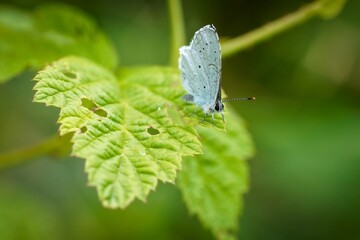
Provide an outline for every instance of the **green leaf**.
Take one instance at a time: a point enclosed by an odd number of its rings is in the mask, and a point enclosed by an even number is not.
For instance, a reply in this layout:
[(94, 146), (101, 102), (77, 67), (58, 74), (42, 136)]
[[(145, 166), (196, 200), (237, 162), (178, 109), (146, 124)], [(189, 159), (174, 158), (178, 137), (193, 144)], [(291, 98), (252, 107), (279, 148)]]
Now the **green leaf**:
[(156, 187), (158, 180), (174, 183), (176, 176), (176, 171), (180, 170), (182, 157), (202, 153), (201, 147), (196, 130), (190, 125), (179, 124), (174, 121), (176, 113), (181, 120), (183, 113), (181, 105), (185, 105), (180, 97), (184, 94), (181, 84), (178, 71), (172, 68), (156, 67), (125, 69), (120, 70), (116, 76), (109, 71), (85, 59), (74, 57), (68, 57), (55, 62), (36, 75), (36, 80), (34, 101), (43, 103), (61, 108), (59, 120), (61, 135), (74, 131), (73, 142), (73, 155), (86, 159), (86, 168), (89, 178), (89, 184), (97, 187), (99, 196), (105, 206), (113, 208), (124, 208), (136, 198), (144, 201), (149, 192)]
[(196, 214), (204, 225), (208, 227), (220, 239), (231, 239), (237, 226), (238, 220), (242, 207), (242, 195), (248, 190), (248, 175), (247, 164), (245, 160), (252, 156), (253, 152), (253, 144), (241, 118), (237, 117), (232, 109), (226, 106), (228, 111), (225, 115), (227, 123), (227, 132), (201, 127), (197, 127), (203, 147), (204, 154), (193, 157), (185, 157), (183, 163), (183, 168), (179, 176), (178, 185), (182, 191), (185, 202), (191, 213)]
[(4, 82), (18, 74), (26, 68), (38, 69), (42, 67), (47, 63), (70, 54), (86, 57), (110, 69), (114, 68), (117, 64), (117, 58), (113, 47), (111, 43), (97, 27), (90, 17), (78, 9), (62, 4), (46, 4), (37, 8), (31, 13), (14, 8), (4, 6), (0, 6), (0, 82)]

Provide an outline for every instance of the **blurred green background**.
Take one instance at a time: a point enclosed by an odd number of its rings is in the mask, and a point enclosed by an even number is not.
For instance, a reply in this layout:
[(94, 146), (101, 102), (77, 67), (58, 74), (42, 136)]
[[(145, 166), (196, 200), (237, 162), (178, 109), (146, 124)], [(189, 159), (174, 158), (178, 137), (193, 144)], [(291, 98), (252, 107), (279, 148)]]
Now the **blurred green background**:
[[(248, 50), (223, 60), (223, 87), (229, 97), (256, 96), (257, 100), (253, 102), (236, 102), (232, 104), (246, 120), (257, 149), (256, 156), (250, 160), (251, 188), (245, 199), (245, 208), (239, 224), (239, 239), (360, 239), (360, 20), (360, 1), (350, 0), (337, 18), (329, 21), (315, 19)], [(54, 159), (45, 157), (0, 171), (0, 239), (212, 239), (211, 234), (203, 228), (195, 217), (189, 215), (177, 189), (171, 185), (160, 184), (155, 194), (151, 193), (146, 204), (137, 201), (125, 210), (111, 210), (103, 208), (97, 198), (95, 189), (86, 187), (86, 176), (83, 172), (84, 164), (82, 158)], [(106, 0), (100, 1), (62, 1), (77, 6), (95, 18), (101, 28), (112, 40), (119, 54), (121, 65), (167, 64), (169, 45), (169, 25), (166, 1), (155, 0), (115, 1)], [(0, 86), (0, 152), (6, 151), (35, 143), (55, 133), (59, 127), (56, 123), (58, 110), (54, 108), (45, 109), (44, 105), (32, 103), (34, 82), (29, 81), (36, 72), (29, 71)], [(210, 22), (216, 26), (221, 38), (237, 36), (293, 11), (311, 1), (292, 0), (256, 1), (245, 0), (201, 1), (184, 0), (183, 5), (188, 41), (196, 30)], [(45, 0), (3, 0), (2, 2), (26, 9), (31, 9)]]

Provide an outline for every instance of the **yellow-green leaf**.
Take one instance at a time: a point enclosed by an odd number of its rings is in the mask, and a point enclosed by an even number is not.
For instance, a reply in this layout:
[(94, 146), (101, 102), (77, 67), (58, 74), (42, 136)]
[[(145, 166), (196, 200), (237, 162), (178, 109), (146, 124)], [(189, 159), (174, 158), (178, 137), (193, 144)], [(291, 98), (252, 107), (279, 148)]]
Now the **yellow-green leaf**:
[(73, 155), (86, 159), (86, 170), (89, 176), (89, 183), (97, 187), (99, 196), (105, 206), (115, 208), (124, 208), (137, 197), (144, 201), (150, 190), (155, 189), (158, 180), (174, 183), (176, 176), (176, 172), (181, 169), (181, 161), (183, 156), (189, 156), (202, 153), (196, 130), (190, 125), (179, 124), (174, 122), (168, 111), (176, 111), (180, 116), (184, 114), (181, 108), (183, 91), (177, 70), (172, 68), (158, 67), (123, 69), (116, 76), (109, 71), (85, 59), (74, 57), (68, 57), (55, 62), (39, 73), (35, 78), (37, 82), (34, 88), (36, 92), (34, 101), (43, 103), (61, 108), (59, 120), (61, 135), (74, 131), (73, 142)]

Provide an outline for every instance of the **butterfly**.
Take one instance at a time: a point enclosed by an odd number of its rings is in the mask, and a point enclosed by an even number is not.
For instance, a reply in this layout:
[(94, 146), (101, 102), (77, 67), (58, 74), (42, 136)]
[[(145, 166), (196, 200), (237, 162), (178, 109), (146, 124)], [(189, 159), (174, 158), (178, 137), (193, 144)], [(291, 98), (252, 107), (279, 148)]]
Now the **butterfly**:
[[(180, 54), (179, 63), (179, 68), (181, 72), (181, 77), (183, 81), (183, 86), (188, 93), (182, 98), (186, 101), (194, 103), (200, 107), (205, 114), (204, 120), (209, 113), (210, 113), (214, 122), (214, 113), (220, 113), (224, 121), (224, 106), (221, 95), (221, 49), (218, 35), (214, 25), (207, 25), (196, 31), (191, 41), (189, 46), (184, 46), (179, 49)], [(230, 99), (233, 100), (251, 100), (256, 98), (244, 98)]]

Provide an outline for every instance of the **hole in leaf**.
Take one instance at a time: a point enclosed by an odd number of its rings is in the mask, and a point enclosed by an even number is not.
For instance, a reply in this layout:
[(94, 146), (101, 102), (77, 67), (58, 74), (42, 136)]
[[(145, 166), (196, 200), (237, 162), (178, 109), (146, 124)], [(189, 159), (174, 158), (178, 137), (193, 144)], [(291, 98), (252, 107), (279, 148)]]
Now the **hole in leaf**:
[(73, 79), (74, 79), (78, 76), (74, 73), (69, 71), (64, 71), (63, 74), (67, 77)]
[(147, 132), (151, 135), (158, 135), (160, 132), (156, 129), (152, 127), (148, 127), (150, 128), (147, 128)]
[(98, 109), (94, 110), (94, 113), (98, 115), (99, 116), (103, 117), (107, 117), (107, 112), (105, 110), (101, 109)]
[(85, 133), (87, 130), (88, 129), (84, 126), (80, 128), (81, 133)]
[(101, 109), (94, 103), (90, 100), (86, 98), (82, 98), (81, 100), (82, 102), (82, 106), (93, 112), (99, 116), (103, 117), (107, 117), (107, 112), (105, 110)]
[(82, 106), (90, 110), (92, 110), (97, 107), (96, 104), (95, 104), (90, 100), (86, 98), (82, 98), (81, 100), (82, 102)]

